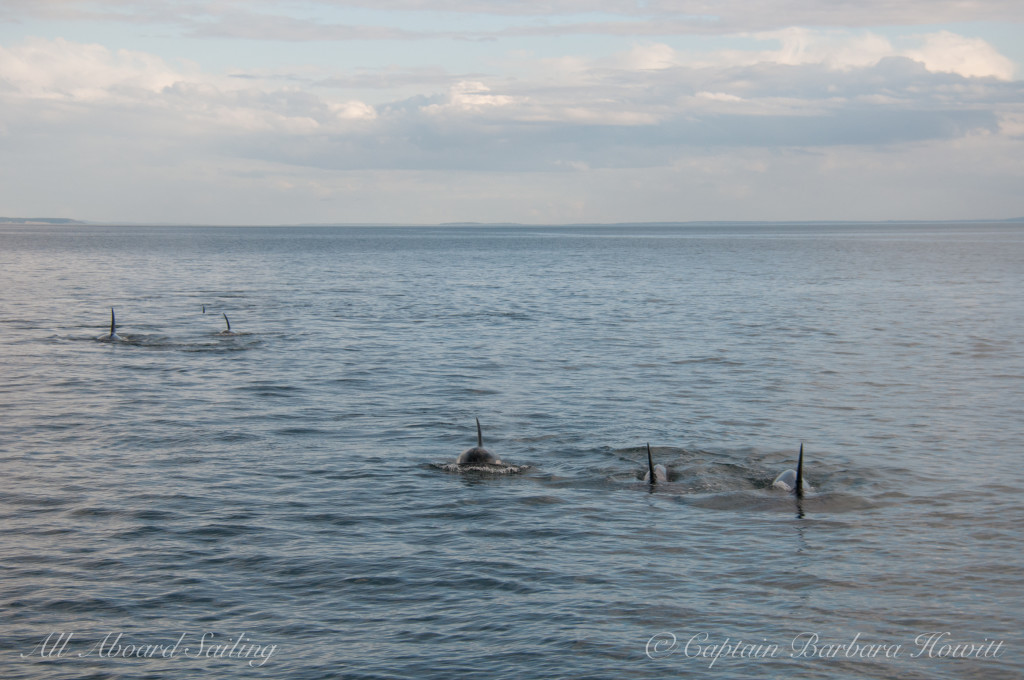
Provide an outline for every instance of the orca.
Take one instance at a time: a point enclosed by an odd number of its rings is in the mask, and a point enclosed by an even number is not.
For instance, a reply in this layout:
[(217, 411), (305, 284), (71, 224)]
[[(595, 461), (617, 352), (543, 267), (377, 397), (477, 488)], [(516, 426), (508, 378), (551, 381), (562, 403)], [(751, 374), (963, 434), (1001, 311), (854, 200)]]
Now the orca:
[(476, 418), (478, 441), (477, 446), (467, 449), (461, 453), (457, 461), (457, 465), (500, 465), (501, 461), (487, 450), (483, 448), (481, 426), (478, 418)]
[(204, 314), (206, 313), (205, 304), (203, 304), (202, 307), (202, 313)]
[(783, 471), (773, 482), (772, 486), (792, 493), (799, 499), (803, 498), (804, 494), (808, 487), (803, 478), (803, 443), (801, 443), (799, 452), (798, 463), (796, 470), (790, 469)]
[(660, 464), (657, 465), (653, 464), (653, 460), (649, 443), (647, 443), (648, 465), (648, 472), (645, 472), (644, 481), (650, 483), (652, 486), (660, 482), (668, 482), (667, 471), (664, 465)]
[(225, 313), (221, 313), (226, 323), (226, 329), (218, 334), (222, 335), (237, 335), (231, 329), (230, 323)]
[(109, 334), (103, 335), (96, 339), (105, 342), (123, 342), (124, 340), (122, 337), (116, 334), (116, 322), (114, 308), (111, 308), (111, 318)]

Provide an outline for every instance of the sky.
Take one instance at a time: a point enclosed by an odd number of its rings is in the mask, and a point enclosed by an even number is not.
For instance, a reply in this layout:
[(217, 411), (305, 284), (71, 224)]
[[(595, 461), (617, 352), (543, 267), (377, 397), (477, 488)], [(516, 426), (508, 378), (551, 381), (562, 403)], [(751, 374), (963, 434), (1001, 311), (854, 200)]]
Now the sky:
[(534, 224), (713, 221), (922, 220), (1006, 219), (1024, 216), (1024, 1), (1005, 0), (429, 0), (0, 0), (0, 217), (66, 217), (97, 222), (237, 224), (512, 222)]

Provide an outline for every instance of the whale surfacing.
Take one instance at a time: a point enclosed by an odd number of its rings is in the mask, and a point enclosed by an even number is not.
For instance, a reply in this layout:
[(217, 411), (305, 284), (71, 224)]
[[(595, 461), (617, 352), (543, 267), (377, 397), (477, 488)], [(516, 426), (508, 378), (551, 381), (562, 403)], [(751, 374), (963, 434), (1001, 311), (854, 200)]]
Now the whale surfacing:
[(660, 482), (667, 482), (668, 480), (666, 467), (661, 464), (654, 465), (649, 442), (647, 443), (648, 465), (648, 470), (645, 474), (644, 478), (644, 482), (650, 483), (652, 486)]
[(109, 334), (103, 335), (96, 339), (103, 342), (122, 342), (125, 340), (116, 333), (116, 322), (114, 308), (111, 308), (111, 317)]
[(236, 333), (231, 330), (230, 322), (225, 313), (221, 313), (226, 323), (226, 329), (220, 332), (219, 335), (236, 335)]
[(457, 463), (459, 465), (500, 465), (501, 461), (495, 456), (483, 447), (482, 438), (482, 431), (478, 417), (476, 420), (478, 439), (477, 446), (468, 449), (462, 452), (459, 457)]
[(809, 488), (803, 478), (803, 443), (801, 443), (799, 452), (798, 463), (796, 470), (788, 469), (782, 472), (773, 482), (772, 486), (794, 494), (798, 499), (803, 498), (804, 493)]

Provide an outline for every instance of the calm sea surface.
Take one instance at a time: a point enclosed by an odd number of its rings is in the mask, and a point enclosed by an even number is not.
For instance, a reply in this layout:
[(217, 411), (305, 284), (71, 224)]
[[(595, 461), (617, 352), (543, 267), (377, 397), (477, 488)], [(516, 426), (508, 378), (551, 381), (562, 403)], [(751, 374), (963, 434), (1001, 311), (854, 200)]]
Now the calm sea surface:
[[(0, 227), (0, 678), (416, 678), (1018, 678), (1024, 676), (1024, 508), (1024, 225), (1019, 224), (578, 227), (268, 228)], [(520, 472), (454, 471), (450, 465), (475, 439), (479, 416), (486, 446)], [(794, 461), (801, 442), (811, 491), (802, 503), (770, 485)], [(648, 441), (671, 479), (652, 489), (642, 482)], [(103, 343), (113, 306), (124, 343)], [(222, 336), (225, 312), (237, 334)]]

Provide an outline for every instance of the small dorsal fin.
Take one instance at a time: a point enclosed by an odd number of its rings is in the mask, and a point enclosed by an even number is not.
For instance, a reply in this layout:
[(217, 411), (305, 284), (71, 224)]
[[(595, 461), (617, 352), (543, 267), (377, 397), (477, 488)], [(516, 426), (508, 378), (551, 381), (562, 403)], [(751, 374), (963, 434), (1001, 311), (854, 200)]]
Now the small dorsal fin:
[(483, 448), (482, 437), (482, 432), (479, 420), (479, 418), (476, 418), (477, 431), (478, 435), (478, 447)]
[(802, 471), (803, 461), (803, 443), (801, 442), (799, 453), (794, 492), (797, 498), (803, 498), (803, 480), (802, 482), (803, 475)]
[(227, 316), (226, 317), (226, 313), (221, 313), (224, 318), (227, 326), (226, 330), (229, 332), (231, 331), (230, 323)]
[(649, 483), (652, 485), (656, 484), (656, 476), (653, 461), (650, 445), (651, 444), (647, 443), (647, 449), (649, 468)]

